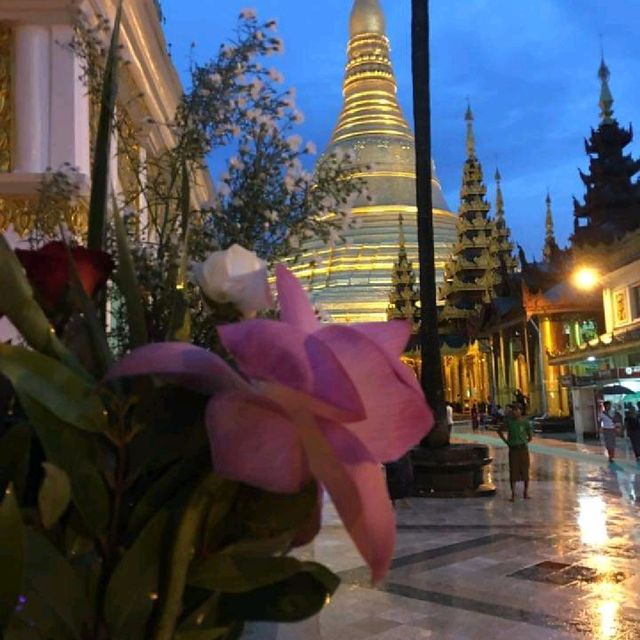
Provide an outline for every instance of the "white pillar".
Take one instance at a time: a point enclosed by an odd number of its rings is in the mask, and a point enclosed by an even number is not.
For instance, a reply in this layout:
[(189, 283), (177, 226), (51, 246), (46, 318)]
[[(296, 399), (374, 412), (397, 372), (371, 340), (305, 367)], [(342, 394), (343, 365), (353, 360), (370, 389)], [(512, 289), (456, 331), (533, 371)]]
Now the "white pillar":
[(87, 92), (80, 78), (81, 72), (79, 60), (67, 46), (73, 39), (73, 28), (68, 25), (53, 25), (51, 29), (51, 107), (50, 120), (51, 126), (50, 165), (55, 170), (67, 162), (76, 167), (83, 174), (90, 175), (90, 163), (89, 100)]
[(15, 172), (39, 173), (45, 171), (49, 164), (50, 124), (50, 107), (51, 77), (50, 73), (51, 39), (49, 26), (41, 25), (16, 25), (15, 30), (15, 79), (14, 83), (16, 123)]

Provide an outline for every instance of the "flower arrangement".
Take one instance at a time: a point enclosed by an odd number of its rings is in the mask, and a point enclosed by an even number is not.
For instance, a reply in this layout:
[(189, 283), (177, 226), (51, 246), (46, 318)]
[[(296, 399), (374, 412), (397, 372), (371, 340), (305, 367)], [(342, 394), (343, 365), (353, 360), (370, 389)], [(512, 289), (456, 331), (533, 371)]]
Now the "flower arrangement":
[[(427, 434), (434, 420), (415, 379), (399, 358), (411, 331), (404, 322), (346, 326), (320, 325), (301, 285), (283, 265), (275, 267), (279, 320), (255, 315), (272, 304), (265, 262), (238, 245), (210, 255), (194, 269), (204, 303), (234, 309), (217, 331), (224, 350), (217, 353), (192, 343), (187, 333), (174, 332), (167, 340), (151, 340), (145, 321), (144, 297), (122, 217), (113, 215), (114, 250), (105, 251), (109, 188), (93, 173), (87, 249), (63, 239), (33, 251), (13, 250), (0, 235), (0, 310), (19, 332), (24, 344), (0, 344), (0, 630), (5, 640), (32, 638), (70, 640), (230, 640), (240, 638), (246, 621), (294, 622), (316, 614), (336, 590), (339, 580), (327, 567), (288, 555), (292, 550), (313, 540), (319, 531), (325, 491), (329, 495), (376, 582), (385, 577), (393, 552), (396, 527), (380, 464), (397, 458)], [(108, 168), (114, 101), (118, 16), (107, 61), (93, 172)], [(113, 277), (121, 291), (131, 349), (123, 356), (111, 348), (105, 327), (105, 284)], [(176, 304), (177, 326), (187, 326), (188, 309)]]

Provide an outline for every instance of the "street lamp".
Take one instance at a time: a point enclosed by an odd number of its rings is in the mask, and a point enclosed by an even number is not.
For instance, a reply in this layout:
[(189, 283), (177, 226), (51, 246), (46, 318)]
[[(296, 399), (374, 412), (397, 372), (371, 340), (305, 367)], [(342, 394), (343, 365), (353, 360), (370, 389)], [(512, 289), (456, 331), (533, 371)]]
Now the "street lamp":
[(577, 267), (572, 276), (572, 283), (578, 288), (585, 291), (591, 291), (598, 287), (600, 280), (600, 274), (598, 270), (592, 267), (587, 266)]

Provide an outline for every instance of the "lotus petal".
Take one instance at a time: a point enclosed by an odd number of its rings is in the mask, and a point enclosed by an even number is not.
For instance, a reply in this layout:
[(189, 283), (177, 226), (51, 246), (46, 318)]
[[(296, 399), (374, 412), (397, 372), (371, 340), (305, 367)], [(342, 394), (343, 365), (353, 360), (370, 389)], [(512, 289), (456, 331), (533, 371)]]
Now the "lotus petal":
[(220, 394), (210, 401), (206, 417), (214, 469), (220, 476), (277, 493), (294, 493), (300, 491), (310, 478), (306, 457), (296, 428), (278, 404), (249, 391), (233, 391)]
[(209, 395), (225, 390), (250, 388), (247, 382), (220, 357), (202, 348), (184, 342), (167, 342), (146, 345), (135, 350), (125, 356), (112, 367), (106, 376), (107, 380), (130, 376), (153, 375), (166, 376), (195, 391)]

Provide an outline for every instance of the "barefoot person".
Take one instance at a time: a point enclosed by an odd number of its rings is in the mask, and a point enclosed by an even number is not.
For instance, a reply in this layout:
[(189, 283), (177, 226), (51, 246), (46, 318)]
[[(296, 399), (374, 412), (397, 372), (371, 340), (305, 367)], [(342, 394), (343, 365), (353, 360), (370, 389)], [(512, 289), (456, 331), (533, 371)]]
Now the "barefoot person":
[[(529, 499), (529, 476), (530, 460), (528, 444), (532, 439), (532, 432), (529, 420), (522, 416), (522, 407), (518, 404), (514, 404), (511, 413), (498, 428), (498, 435), (509, 447), (509, 470), (511, 490), (511, 501), (515, 501), (515, 493), (516, 483), (520, 481), (524, 482), (524, 498)], [(506, 427), (508, 436), (503, 433)]]

